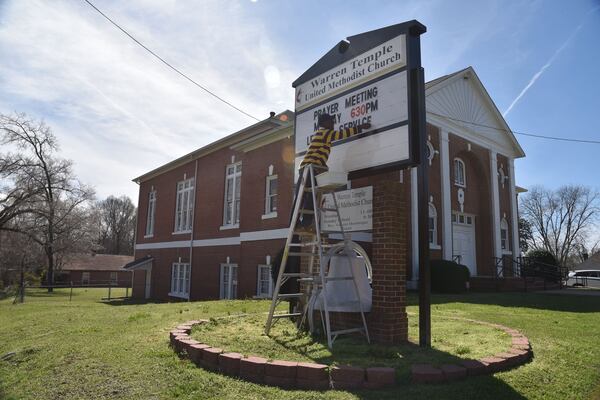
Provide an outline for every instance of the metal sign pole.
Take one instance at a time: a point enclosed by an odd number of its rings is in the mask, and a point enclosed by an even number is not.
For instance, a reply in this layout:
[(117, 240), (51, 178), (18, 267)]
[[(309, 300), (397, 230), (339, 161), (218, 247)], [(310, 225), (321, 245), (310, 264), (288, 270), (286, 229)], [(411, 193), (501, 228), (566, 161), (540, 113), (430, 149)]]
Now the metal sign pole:
[(431, 343), (430, 275), (429, 258), (429, 220), (428, 215), (429, 207), (428, 168), (426, 152), (426, 118), (424, 78), (424, 71), (421, 66), (420, 51), (420, 35), (425, 31), (418, 26), (410, 30), (409, 42), (410, 50), (410, 83), (411, 87), (410, 104), (412, 127), (411, 137), (415, 140), (412, 147), (418, 162), (417, 170), (418, 202), (418, 238), (419, 260), (419, 344), (423, 347), (430, 347)]

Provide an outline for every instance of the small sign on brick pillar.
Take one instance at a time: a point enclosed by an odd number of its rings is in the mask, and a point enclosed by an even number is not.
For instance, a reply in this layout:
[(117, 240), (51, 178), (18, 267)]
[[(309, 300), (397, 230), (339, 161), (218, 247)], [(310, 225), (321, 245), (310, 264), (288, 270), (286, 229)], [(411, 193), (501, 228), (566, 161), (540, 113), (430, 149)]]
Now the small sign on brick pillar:
[(380, 343), (394, 344), (403, 343), (408, 340), (408, 321), (406, 311), (406, 291), (407, 247), (405, 233), (405, 201), (402, 195), (402, 187), (397, 179), (391, 180), (376, 180), (373, 184), (373, 196), (372, 273), (372, 310), (368, 315), (368, 325), (370, 335), (373, 341)]

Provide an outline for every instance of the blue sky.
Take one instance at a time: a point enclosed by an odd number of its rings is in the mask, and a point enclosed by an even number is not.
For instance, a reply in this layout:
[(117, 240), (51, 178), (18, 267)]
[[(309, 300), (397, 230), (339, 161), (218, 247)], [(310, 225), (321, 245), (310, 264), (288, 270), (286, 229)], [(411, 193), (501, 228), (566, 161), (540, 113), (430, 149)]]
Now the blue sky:
[[(600, 140), (600, 73), (600, 1), (402, 1), (211, 1), (137, 0), (124, 2), (95, 0), (95, 4), (152, 49), (204, 85), (251, 114), (264, 118), (272, 110), (294, 109), (291, 82), (338, 41), (347, 36), (415, 18), (429, 28), (422, 38), (423, 63), (428, 80), (472, 65), (502, 113), (519, 97), (505, 117), (513, 130), (544, 135)], [(99, 197), (125, 194), (137, 201), (137, 187), (130, 179), (253, 122), (210, 97), (150, 57), (81, 0), (41, 1), (0, 0), (0, 112), (23, 111), (50, 124), (61, 142), (61, 153), (74, 161), (77, 174), (84, 181), (95, 186)], [(577, 182), (599, 189), (600, 145), (557, 142), (516, 135), (528, 157), (517, 162), (517, 183), (525, 187), (541, 184), (551, 187)]]

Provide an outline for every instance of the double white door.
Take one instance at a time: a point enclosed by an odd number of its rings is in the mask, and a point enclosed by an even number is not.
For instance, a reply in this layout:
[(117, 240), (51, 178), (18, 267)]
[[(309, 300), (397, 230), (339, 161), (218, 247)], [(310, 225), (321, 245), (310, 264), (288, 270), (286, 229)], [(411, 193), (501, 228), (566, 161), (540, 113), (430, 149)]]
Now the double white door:
[(221, 264), (221, 272), (220, 299), (233, 299), (237, 298), (237, 265), (233, 264)]
[(468, 267), (472, 277), (477, 274), (476, 265), (475, 230), (473, 225), (453, 224), (453, 257), (460, 256), (460, 260), (459, 263)]

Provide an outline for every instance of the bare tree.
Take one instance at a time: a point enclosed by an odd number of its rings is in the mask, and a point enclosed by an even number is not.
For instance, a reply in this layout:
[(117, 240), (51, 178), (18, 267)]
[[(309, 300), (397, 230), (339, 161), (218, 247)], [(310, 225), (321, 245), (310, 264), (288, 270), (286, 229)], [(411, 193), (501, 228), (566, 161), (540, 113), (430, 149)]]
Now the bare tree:
[(85, 213), (86, 207), (94, 196), (93, 190), (77, 180), (72, 170), (72, 162), (56, 157), (55, 153), (58, 149), (57, 141), (50, 128), (43, 122), (37, 122), (28, 118), (25, 114), (17, 114), (13, 116), (0, 116), (0, 131), (3, 143), (14, 146), (23, 153), (28, 161), (29, 168), (16, 171), (21, 180), (28, 176), (36, 190), (35, 195), (28, 200), (32, 206), (28, 212), (21, 214), (19, 223), (3, 229), (20, 232), (42, 247), (46, 257), (47, 269), (46, 279), (49, 285), (54, 284), (54, 273), (58, 254), (69, 251), (75, 244), (79, 245), (86, 236), (81, 234), (81, 229), (88, 224), (82, 224), (82, 217)]
[[(34, 162), (23, 154), (7, 152), (0, 154), (0, 230), (12, 220), (18, 216), (33, 210), (35, 201), (35, 197), (41, 193), (40, 187), (36, 183), (32, 173), (35, 168)], [(5, 117), (0, 114), (0, 144), (5, 145), (8, 143), (3, 134), (6, 121)]]
[(104, 200), (98, 202), (96, 206), (96, 211), (97, 225), (99, 230), (98, 235), (98, 241), (104, 252), (111, 254), (118, 254), (129, 255), (133, 254), (133, 247), (135, 227), (136, 208), (130, 198), (126, 196), (116, 197), (110, 196)]
[(600, 215), (600, 197), (598, 192), (584, 186), (569, 185), (553, 190), (539, 186), (533, 187), (526, 196), (522, 197), (521, 208), (523, 218), (527, 220), (531, 226), (532, 231), (530, 247), (547, 250), (554, 255), (560, 265), (565, 266), (568, 260), (578, 249), (579, 244), (586, 241), (591, 231), (597, 223)]

